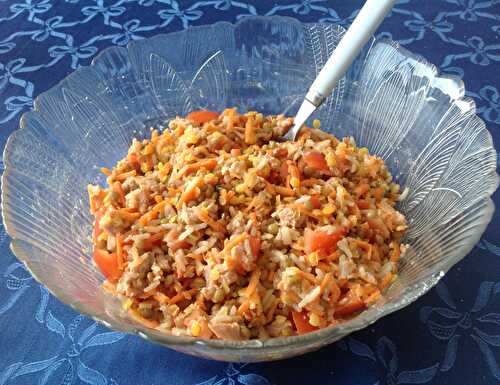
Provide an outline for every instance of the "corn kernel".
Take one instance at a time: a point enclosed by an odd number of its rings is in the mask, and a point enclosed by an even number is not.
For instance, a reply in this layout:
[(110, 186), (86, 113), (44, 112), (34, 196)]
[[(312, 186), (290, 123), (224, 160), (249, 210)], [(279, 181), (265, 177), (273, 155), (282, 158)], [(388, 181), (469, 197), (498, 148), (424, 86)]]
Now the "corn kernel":
[(333, 152), (328, 152), (326, 155), (326, 161), (328, 166), (331, 167), (335, 167), (336, 165), (336, 158)]
[(307, 259), (310, 265), (313, 266), (317, 266), (319, 261), (318, 253), (317, 252), (313, 252), (307, 256)]
[(235, 187), (235, 190), (236, 192), (241, 194), (245, 192), (246, 190), (246, 185), (243, 183), (240, 184)]
[(325, 206), (322, 211), (324, 215), (329, 215), (333, 214), (336, 210), (336, 207), (332, 205), (329, 204)]
[(198, 337), (201, 333), (201, 327), (198, 321), (193, 321), (191, 325), (191, 332), (192, 336)]
[(320, 128), (321, 124), (320, 120), (318, 119), (314, 119), (312, 125), (313, 123), (313, 128), (318, 129)]
[(190, 153), (188, 154), (184, 157), (184, 161), (189, 162), (197, 161), (198, 159), (193, 155), (195, 154)]
[(133, 304), (133, 300), (130, 298), (125, 299), (122, 303), (122, 307), (124, 310), (128, 310), (132, 305)]
[(144, 155), (149, 155), (154, 153), (154, 147), (150, 142), (149, 144), (145, 146), (143, 151)]
[(216, 184), (218, 180), (218, 177), (212, 173), (208, 173), (208, 174), (204, 176), (204, 183), (209, 184)]
[(345, 151), (347, 148), (347, 144), (344, 142), (340, 142), (337, 146), (336, 150), (337, 149), (338, 150)]
[(158, 170), (160, 171), (164, 168), (164, 164), (161, 162), (159, 162), (157, 168), (158, 166)]
[(210, 275), (210, 279), (211, 281), (215, 281), (219, 279), (220, 275), (219, 269), (215, 268), (211, 270)]
[(363, 147), (359, 149), (359, 154), (362, 155), (368, 155), (369, 153), (368, 148), (364, 147)]
[(309, 317), (309, 323), (313, 326), (318, 327), (321, 325), (321, 321), (320, 317), (316, 314), (315, 313), (311, 313)]
[(106, 232), (101, 232), (98, 237), (97, 240), (99, 242), (107, 241), (107, 239), (108, 237)]
[(229, 202), (229, 203), (233, 205), (237, 205), (246, 203), (249, 198), (248, 198), (244, 195), (240, 194), (240, 195), (235, 196), (230, 199)]
[(186, 134), (185, 137), (186, 143), (190, 144), (194, 144), (198, 143), (199, 139), (199, 135), (195, 133), (188, 133), (190, 134)]
[(294, 177), (293, 176), (290, 180), (290, 185), (294, 188), (299, 188), (300, 186), (300, 180), (298, 178)]

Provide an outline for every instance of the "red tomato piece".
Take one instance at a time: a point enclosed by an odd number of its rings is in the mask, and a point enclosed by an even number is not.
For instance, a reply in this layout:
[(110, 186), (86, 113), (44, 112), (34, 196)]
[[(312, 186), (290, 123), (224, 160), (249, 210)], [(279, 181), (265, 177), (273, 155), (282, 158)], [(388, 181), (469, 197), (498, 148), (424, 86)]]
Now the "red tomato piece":
[(330, 169), (329, 168), (324, 155), (319, 152), (315, 151), (311, 151), (303, 155), (303, 159), (307, 166), (308, 166), (313, 169), (320, 171), (327, 171)]
[(309, 229), (306, 229), (304, 235), (304, 246), (306, 254), (308, 255), (316, 251), (323, 256), (328, 255), (335, 251), (337, 247), (337, 243), (345, 234), (345, 229), (339, 228), (336, 232), (330, 233), (319, 231), (313, 231)]
[(96, 264), (99, 268), (103, 274), (110, 282), (114, 283), (118, 281), (122, 273), (119, 267), (116, 253), (110, 253), (105, 250), (101, 249), (94, 249), (93, 259)]
[(300, 312), (292, 311), (292, 315), (293, 321), (297, 330), (298, 335), (315, 331), (317, 328), (311, 325), (308, 320), (307, 317), (306, 313), (304, 311)]
[(203, 111), (194, 111), (190, 113), (186, 116), (186, 119), (194, 123), (202, 124), (214, 119), (216, 119), (219, 115), (220, 114), (216, 112), (201, 110)]

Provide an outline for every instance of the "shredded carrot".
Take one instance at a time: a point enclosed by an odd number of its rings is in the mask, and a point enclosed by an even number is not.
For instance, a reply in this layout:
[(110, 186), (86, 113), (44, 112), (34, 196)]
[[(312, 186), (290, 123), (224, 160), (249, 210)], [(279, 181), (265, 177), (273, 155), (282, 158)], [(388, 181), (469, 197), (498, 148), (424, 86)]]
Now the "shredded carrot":
[(322, 262), (320, 260), (317, 267), (322, 270), (322, 271), (326, 273), (331, 272), (332, 272), (333, 269), (332, 269), (331, 265), (327, 264), (328, 263)]
[(274, 195), (280, 195), (288, 197), (292, 197), (295, 196), (295, 192), (292, 189), (277, 185), (271, 183), (266, 181), (267, 188), (265, 189), (269, 192)]
[(393, 248), (390, 256), (390, 260), (393, 262), (398, 262), (400, 258), (401, 254), (400, 245), (397, 243), (396, 243)]
[(369, 184), (365, 182), (358, 185), (355, 189), (356, 195), (359, 197), (364, 195), (368, 192), (370, 188)]
[(135, 153), (129, 153), (127, 156), (127, 160), (131, 163), (138, 163), (138, 155)]
[(254, 304), (257, 315), (262, 313), (262, 306), (261, 299), (259, 295), (258, 291), (254, 291), (254, 292), (249, 299), (249, 302), (250, 300), (251, 304)]
[(151, 250), (155, 245), (159, 244), (164, 237), (167, 232), (168, 231), (164, 230), (149, 236), (151, 237), (147, 239), (143, 242), (143, 249), (146, 250)]
[(109, 176), (113, 173), (112, 172), (109, 168), (103, 167), (102, 168), (101, 166), (100, 171), (107, 176)]
[(320, 285), (320, 295), (323, 293), (326, 288), (330, 283), (333, 279), (333, 277), (331, 273), (326, 273)]
[(229, 108), (224, 110), (223, 115), (227, 117), (226, 122), (226, 131), (229, 133), (233, 131), (234, 130), (235, 118), (235, 114), (236, 112), (234, 108)]
[(378, 289), (375, 291), (367, 297), (364, 301), (366, 305), (370, 305), (377, 301), (381, 296), (381, 294), (379, 290)]
[(176, 176), (176, 179), (179, 179), (184, 176), (194, 173), (198, 170), (203, 169), (203, 168), (209, 171), (212, 171), (217, 165), (217, 161), (214, 157), (209, 159), (203, 160), (184, 166), (179, 172)]
[(261, 272), (258, 268), (257, 269), (253, 271), (248, 285), (246, 289), (246, 290), (245, 294), (248, 299), (256, 290), (260, 279)]
[(320, 220), (322, 219), (322, 215), (318, 215), (312, 211), (308, 210), (306, 206), (304, 204), (300, 204), (294, 203), (290, 205), (292, 207), (301, 213), (315, 219)]
[(119, 198), (120, 205), (123, 207), (125, 206), (125, 196), (123, 188), (121, 183), (117, 181), (113, 183), (113, 187), (114, 191), (118, 194)]
[(172, 167), (170, 163), (166, 163), (168, 164), (164, 165), (162, 169), (158, 171), (159, 177), (163, 179), (162, 180), (168, 176), (168, 174), (172, 171)]
[(288, 167), (288, 171), (290, 175), (290, 179), (289, 184), (290, 184), (292, 188), (300, 188), (301, 183), (301, 179), (300, 172), (297, 166), (293, 161), (289, 160), (287, 163)]
[(229, 252), (235, 247), (241, 243), (246, 239), (248, 238), (248, 233), (244, 232), (228, 240), (225, 245), (223, 251), (222, 249), (222, 254), (228, 253)]
[(149, 298), (154, 297), (154, 296), (157, 292), (157, 288), (153, 288), (148, 291), (144, 291), (142, 295), (138, 296), (137, 298), (143, 299), (145, 300)]
[(238, 315), (242, 315), (249, 311), (250, 301), (247, 300), (249, 299), (245, 299), (239, 307), (238, 306), (237, 313)]
[(266, 315), (266, 322), (271, 322), (274, 316), (274, 314), (277, 308), (279, 302), (277, 301), (279, 300), (274, 300), (273, 303), (269, 309)]
[(393, 273), (389, 272), (383, 277), (379, 285), (380, 290), (382, 290), (384, 289), (392, 283), (394, 277)]
[(136, 220), (140, 217), (140, 213), (136, 212), (131, 212), (127, 209), (120, 209), (119, 211), (120, 217), (130, 222), (134, 222)]
[(247, 213), (249, 212), (255, 207), (258, 200), (258, 198), (257, 197), (253, 197), (249, 204), (247, 206), (243, 211)]
[(218, 232), (225, 234), (226, 232), (226, 227), (217, 221), (211, 218), (206, 210), (202, 209), (201, 209), (197, 211), (197, 215), (198, 219), (205, 223), (213, 229)]
[(244, 139), (245, 143), (252, 145), (256, 143), (257, 139), (254, 125), (253, 116), (249, 116), (246, 122), (245, 126)]
[(160, 292), (157, 292), (154, 296), (153, 295), (154, 299), (163, 304), (169, 304), (170, 298), (166, 295)]
[(341, 254), (342, 253), (338, 250), (336, 250), (336, 251), (331, 254), (330, 254), (326, 256), (326, 260), (330, 262), (337, 262)]
[(375, 261), (380, 262), (380, 252), (378, 247), (377, 244), (373, 244), (372, 247), (372, 254), (371, 259)]
[(152, 143), (148, 143), (143, 149), (143, 154), (146, 155), (150, 155), (154, 153), (154, 147)]
[(323, 185), (325, 182), (323, 180), (314, 178), (308, 178), (310, 179), (305, 179), (301, 181), (301, 185), (304, 187), (313, 187), (319, 185)]
[(178, 293), (169, 300), (169, 304), (175, 304), (185, 299), (188, 299), (192, 297), (198, 290), (199, 289), (194, 288), (189, 290), (180, 292)]
[(362, 210), (370, 209), (371, 205), (368, 201), (364, 200), (358, 200), (356, 203), (359, 209)]
[(187, 184), (186, 188), (182, 194), (177, 205), (178, 208), (182, 207), (183, 204), (191, 201), (197, 198), (200, 194), (201, 193), (200, 188), (203, 184), (203, 179), (200, 177), (195, 177)]
[(358, 247), (359, 248), (363, 250), (367, 253), (367, 258), (370, 259), (371, 259), (372, 253), (372, 249), (373, 249), (371, 244), (365, 241), (357, 239), (355, 239), (355, 242)]
[(122, 173), (123, 174), (119, 174), (115, 176), (114, 175), (114, 180), (121, 181), (123, 181), (130, 177), (135, 176), (137, 172), (134, 170), (131, 171)]
[(123, 270), (124, 261), (123, 254), (123, 237), (121, 233), (117, 233), (116, 236), (116, 251), (117, 255), (118, 269)]
[(317, 284), (317, 280), (315, 276), (313, 274), (300, 270), (298, 270), (298, 274), (302, 276), (304, 278), (310, 281), (311, 283), (316, 284)]
[(104, 199), (106, 195), (106, 192), (102, 190), (99, 190), (99, 192), (96, 196), (91, 193), (90, 185), (89, 187), (89, 200), (91, 213), (96, 214), (101, 207), (103, 203)]
[(156, 219), (160, 212), (164, 208), (167, 203), (168, 202), (164, 200), (156, 204), (152, 209), (141, 216), (138, 221), (141, 225), (145, 226), (146, 225), (151, 221), (155, 219)]
[(335, 281), (333, 281), (330, 288), (330, 295), (329, 302), (331, 306), (335, 305), (338, 301), (341, 295), (341, 290), (338, 285)]
[(380, 187), (373, 189), (372, 194), (374, 198), (378, 201), (380, 201), (383, 197), (385, 193), (385, 188), (383, 187)]

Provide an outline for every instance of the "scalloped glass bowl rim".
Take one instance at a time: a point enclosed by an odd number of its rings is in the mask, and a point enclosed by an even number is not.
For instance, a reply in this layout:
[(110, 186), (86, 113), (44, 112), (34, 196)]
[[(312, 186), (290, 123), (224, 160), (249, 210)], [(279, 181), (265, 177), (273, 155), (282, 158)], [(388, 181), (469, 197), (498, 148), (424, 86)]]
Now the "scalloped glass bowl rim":
[[(414, 286), (420, 286), (412, 296), (403, 296), (393, 303), (385, 304), (381, 311), (375, 308), (370, 308), (347, 322), (333, 327), (324, 328), (317, 331), (302, 335), (261, 340), (232, 341), (222, 340), (208, 340), (191, 337), (170, 335), (138, 324), (134, 327), (127, 325), (113, 322), (88, 312), (80, 302), (76, 303), (62, 290), (47, 288), (51, 294), (78, 312), (91, 318), (109, 328), (130, 334), (137, 335), (149, 341), (163, 345), (180, 346), (200, 345), (208, 348), (234, 350), (236, 352), (265, 350), (291, 347), (318, 348), (324, 345), (321, 340), (335, 341), (353, 332), (367, 327), (386, 315), (394, 312), (412, 303), (436, 285), (449, 269), (467, 255), (474, 244), (478, 242), (482, 234), (491, 220), (495, 208), (490, 196), (483, 196), (487, 201), (486, 217), (480, 229), (476, 233), (476, 238), (469, 249), (464, 249), (448, 260), (443, 269), (437, 273), (432, 274)], [(15, 256), (23, 263), (36, 281), (45, 286), (31, 270), (29, 256), (16, 246), (15, 230), (10, 225), (4, 209), (6, 203), (5, 194), (8, 186), (5, 182), (9, 171), (6, 166), (1, 179), (2, 198), (1, 207), (2, 219), (7, 233), (12, 239), (10, 246)], [(296, 19), (290, 17), (276, 16), (253, 16), (244, 18), (233, 24), (225, 21), (221, 21), (213, 24), (189, 27), (194, 29), (205, 28), (220, 24), (235, 26), (250, 19), (259, 20), (278, 20), (292, 23), (309, 25), (326, 24), (346, 30), (341, 25), (333, 23), (302, 23)], [(173, 35), (186, 33), (186, 29), (169, 33), (163, 33), (144, 39), (127, 43), (127, 49), (134, 44), (144, 44), (147, 40), (167, 38)], [(408, 57), (423, 58), (421, 55), (415, 54), (390, 39), (377, 39), (373, 36), (371, 41), (382, 40), (389, 42)], [(34, 101), (34, 110), (39, 111), (39, 100), (52, 89), (59, 86), (80, 69), (76, 69), (51, 88), (37, 96)], [(111, 46), (104, 49), (93, 58), (90, 67), (94, 66), (101, 56), (107, 52), (124, 47)], [(453, 79), (459, 89), (464, 90), (465, 86), (461, 79), (453, 75), (443, 74), (441, 78)], [(20, 129), (25, 129), (24, 114), (20, 117)], [(428, 65), (433, 67), (437, 78), (439, 72), (435, 65), (427, 61)], [(367, 319), (362, 316), (373, 311), (373, 318)], [(10, 145), (12, 132), (4, 148), (4, 152)]]

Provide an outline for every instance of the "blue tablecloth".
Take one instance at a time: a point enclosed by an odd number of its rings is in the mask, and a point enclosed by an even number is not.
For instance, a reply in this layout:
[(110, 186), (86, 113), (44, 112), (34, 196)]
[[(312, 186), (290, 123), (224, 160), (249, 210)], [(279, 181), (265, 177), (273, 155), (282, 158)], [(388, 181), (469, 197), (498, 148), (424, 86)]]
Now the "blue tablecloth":
[[(411, 306), (378, 322), (374, 325), (318, 352), (281, 362), (258, 364), (227, 364), (192, 358), (146, 342), (139, 338), (113, 332), (78, 314), (48, 294), (46, 289), (37, 284), (9, 250), (9, 239), (0, 227), (0, 384), (229, 384), (259, 385), (268, 384), (333, 384), (350, 385), (401, 384), (496, 384), (500, 381), (500, 217), (498, 211), (487, 231), (469, 256), (448, 273), (438, 287)], [(77, 67), (88, 64), (97, 51), (114, 44), (124, 45), (132, 40), (221, 20), (234, 21), (246, 15), (288, 15), (303, 21), (321, 21), (349, 25), (362, 3), (358, 0), (249, 1), (213, 0), (194, 1), (154, 0), (0, 0), (0, 140), (2, 148), (9, 134), (17, 128), (20, 115), (32, 106), (33, 98), (54, 85)], [(380, 35), (392, 37), (439, 66), (442, 71), (463, 77), (470, 97), (475, 98), (478, 113), (485, 121), (500, 149), (500, 0), (400, 0), (381, 28)], [(499, 205), (500, 196), (497, 192), (495, 200)]]

